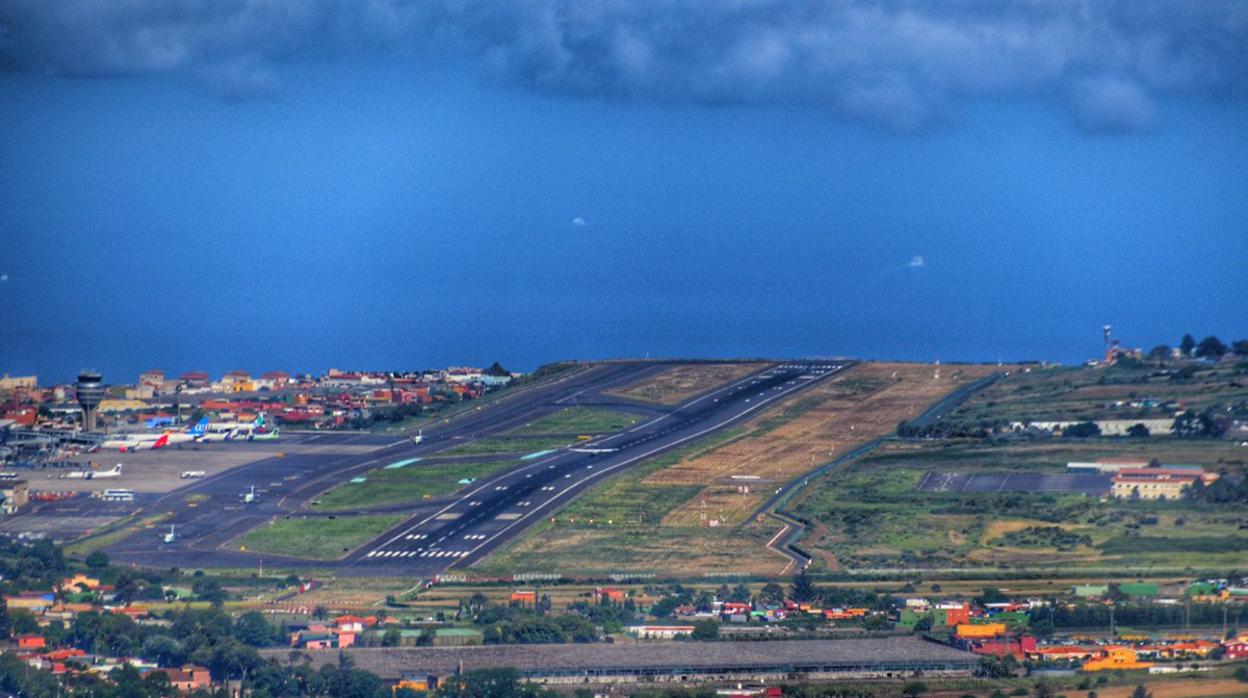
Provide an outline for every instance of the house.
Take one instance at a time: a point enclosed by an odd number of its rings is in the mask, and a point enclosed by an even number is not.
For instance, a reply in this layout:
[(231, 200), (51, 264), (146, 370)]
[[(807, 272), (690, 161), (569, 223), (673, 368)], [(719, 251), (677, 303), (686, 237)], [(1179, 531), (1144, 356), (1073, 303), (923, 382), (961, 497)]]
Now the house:
[(1108, 670), (1120, 670), (1143, 669), (1151, 667), (1153, 663), (1140, 662), (1135, 651), (1129, 648), (1116, 647), (1109, 649), (1103, 657), (1096, 658), (1085, 661), (1082, 667), (1082, 671), (1089, 672)]
[(84, 587), (89, 590), (94, 590), (99, 588), (101, 584), (100, 580), (93, 578), (81, 573), (77, 573), (71, 577), (63, 579), (59, 584), (57, 588), (63, 590), (77, 591), (80, 587)]
[(27, 480), (21, 479), (16, 479), (0, 482), (0, 514), (14, 514), (29, 502), (29, 493)]
[(41, 649), (46, 647), (46, 642), (43, 636), (35, 634), (26, 634), (16, 637), (19, 649)]
[(1241, 638), (1234, 641), (1229, 641), (1223, 645), (1225, 649), (1224, 659), (1228, 660), (1232, 660), (1248, 659), (1248, 639)]
[(515, 590), (510, 597), (510, 602), (522, 605), (535, 605), (537, 598), (536, 591), (532, 590)]
[(151, 369), (144, 372), (139, 375), (138, 384), (151, 386), (158, 389), (165, 380), (164, 372), (159, 369)]
[(168, 676), (171, 686), (179, 691), (186, 693), (209, 688), (211, 684), (210, 672), (207, 668), (195, 665), (186, 665), (178, 669), (161, 669), (155, 670), (163, 672)]
[(610, 602), (622, 603), (626, 599), (626, 594), (621, 590), (614, 588), (596, 588), (594, 592), (594, 598), (600, 602), (604, 598)]
[(23, 608), (35, 612), (41, 612), (54, 604), (54, 594), (51, 592), (20, 592), (17, 594), (5, 597), (6, 606), (10, 610), (17, 608)]
[(1200, 479), (1207, 483), (1217, 479), (1217, 473), (1205, 473), (1187, 469), (1149, 467), (1147, 468), (1126, 468), (1119, 470), (1112, 480), (1111, 495), (1117, 498), (1137, 498), (1146, 500), (1167, 499), (1179, 499), (1185, 489)]

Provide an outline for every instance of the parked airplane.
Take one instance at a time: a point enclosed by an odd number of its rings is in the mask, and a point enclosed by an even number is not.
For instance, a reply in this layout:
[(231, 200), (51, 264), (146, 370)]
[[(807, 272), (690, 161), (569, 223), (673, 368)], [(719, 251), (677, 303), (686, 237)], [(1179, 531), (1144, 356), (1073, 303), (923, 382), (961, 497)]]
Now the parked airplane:
[(118, 463), (112, 469), (107, 471), (87, 470), (72, 471), (64, 473), (60, 477), (64, 479), (102, 479), (117, 478), (122, 475), (122, 464)]
[(263, 412), (250, 422), (221, 422), (208, 424), (202, 440), (206, 442), (233, 440), (274, 440), (278, 438), (278, 430), (268, 428)]
[(205, 434), (205, 430), (208, 425), (208, 418), (203, 418), (195, 425), (183, 432), (168, 430), (160, 434), (120, 434), (109, 437), (99, 447), (107, 449), (117, 449), (122, 452), (131, 452), (141, 450), (158, 449), (168, 445), (186, 443), (201, 439)]

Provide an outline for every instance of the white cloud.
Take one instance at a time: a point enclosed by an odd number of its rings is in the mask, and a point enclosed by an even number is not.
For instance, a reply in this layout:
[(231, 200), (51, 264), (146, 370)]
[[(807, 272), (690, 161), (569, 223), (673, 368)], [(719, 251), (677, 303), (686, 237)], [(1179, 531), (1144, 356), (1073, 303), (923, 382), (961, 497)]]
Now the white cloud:
[(904, 266), (911, 268), (920, 268), (925, 266), (925, 260), (923, 256), (917, 255), (912, 257), (908, 264)]
[(582, 227), (587, 225), (586, 219), (580, 216), (576, 216), (571, 220), (571, 224), (575, 226)]

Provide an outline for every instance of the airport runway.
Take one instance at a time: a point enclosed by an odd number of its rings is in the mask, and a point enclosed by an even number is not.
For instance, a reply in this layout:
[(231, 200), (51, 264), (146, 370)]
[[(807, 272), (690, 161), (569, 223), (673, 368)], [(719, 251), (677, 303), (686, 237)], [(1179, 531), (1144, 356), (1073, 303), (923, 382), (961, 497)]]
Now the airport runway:
[[(404, 459), (431, 457), (441, 450), (501, 433), (571, 405), (612, 405), (651, 418), (605, 447), (621, 449), (615, 458), (562, 451), (528, 461), (457, 498), (412, 503), (403, 511), (411, 516), (398, 530), (415, 537), (440, 528), (421, 521), (432, 516), (437, 522), (449, 521), (457, 504), (468, 508), (468, 496), (485, 486), (501, 488), (480, 511), (506, 515), (498, 508), (523, 502), (535, 512), (567, 499), (591, 482), (581, 474), (538, 496), (508, 482), (511, 476), (545, 486), (550, 477), (523, 478), (538, 466), (561, 478), (583, 460), (591, 458), (615, 469), (627, 453), (628, 463), (686, 441), (682, 437), (708, 426), (707, 434), (760, 407), (815, 379), (815, 375), (773, 391), (779, 378), (799, 371), (790, 368), (753, 385), (748, 378), (742, 385), (758, 386), (763, 394), (751, 401), (743, 394), (717, 394), (679, 406), (677, 412), (603, 395), (603, 391), (634, 383), (672, 366), (674, 362), (616, 362), (587, 365), (552, 380), (506, 393), (450, 420), (425, 426), (423, 443), (415, 444), (406, 437), (331, 433), (293, 435), (288, 443), (350, 446), (356, 453), (285, 453), (239, 466), (142, 503), (143, 515), (172, 514), (158, 527), (139, 532), (105, 549), (118, 562), (179, 567), (249, 567), (258, 564), (259, 554), (224, 549), (220, 546), (263, 522), (282, 516), (319, 517), (332, 515), (306, 510), (306, 503), (331, 486), (378, 467)], [(341, 561), (310, 561), (263, 555), (268, 564), (296, 567), (338, 567), (367, 574), (398, 572), (417, 575), (419, 568), (440, 571), (456, 562), (468, 562), (467, 556), (430, 558), (422, 566), (417, 559), (366, 556), (382, 543), (374, 543)], [(505, 519), (505, 533), (481, 523), (483, 537), (473, 560), (527, 523)], [(172, 544), (161, 540), (171, 524), (178, 535)], [(242, 501), (253, 486), (258, 498), (253, 502)], [(476, 519), (470, 516), (457, 526), (461, 528)], [(729, 417), (711, 422), (714, 415)]]
[(669, 450), (689, 444), (744, 421), (773, 404), (847, 367), (847, 362), (798, 362), (776, 365), (676, 406), (668, 413), (652, 418), (625, 431), (547, 454), (533, 454), (528, 463), (476, 484), (431, 511), (426, 511), (371, 544), (358, 548), (345, 561), (340, 571), (349, 575), (433, 577), (453, 569), (471, 566), (526, 527), (547, 516), (594, 484), (625, 468)]

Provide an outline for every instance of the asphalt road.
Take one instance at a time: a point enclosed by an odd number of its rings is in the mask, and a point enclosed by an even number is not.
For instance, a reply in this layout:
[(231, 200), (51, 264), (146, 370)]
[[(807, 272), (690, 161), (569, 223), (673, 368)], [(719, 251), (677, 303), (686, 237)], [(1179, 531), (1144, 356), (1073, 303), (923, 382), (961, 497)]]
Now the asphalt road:
[[(673, 365), (668, 362), (617, 362), (588, 365), (549, 381), (507, 392), (451, 419), (425, 427), (422, 444), (400, 436), (330, 433), (283, 436), (301, 444), (348, 445), (365, 453), (289, 453), (257, 460), (141, 503), (144, 515), (170, 514), (160, 527), (144, 530), (106, 548), (106, 552), (117, 562), (166, 567), (255, 567), (262, 559), (271, 566), (333, 568), (344, 574), (433, 576), (474, 562), (608, 474), (738, 423), (761, 409), (844, 367), (847, 363), (785, 363), (671, 408), (662, 408), (604, 395), (604, 391), (638, 381)], [(580, 445), (580, 449), (602, 449), (601, 454), (564, 449), (523, 459), (518, 466), (448, 498), (398, 508), (409, 517), (404, 523), (338, 561), (312, 561), (226, 549), (223, 544), (273, 517), (325, 517), (306, 504), (329, 487), (380, 466), (406, 459), (434, 457), (438, 451), (501, 433), (571, 405), (604, 405), (640, 413), (646, 420), (626, 431)], [(162, 542), (171, 524), (178, 535), (173, 543)], [(258, 497), (253, 503), (242, 500), (253, 486)]]

